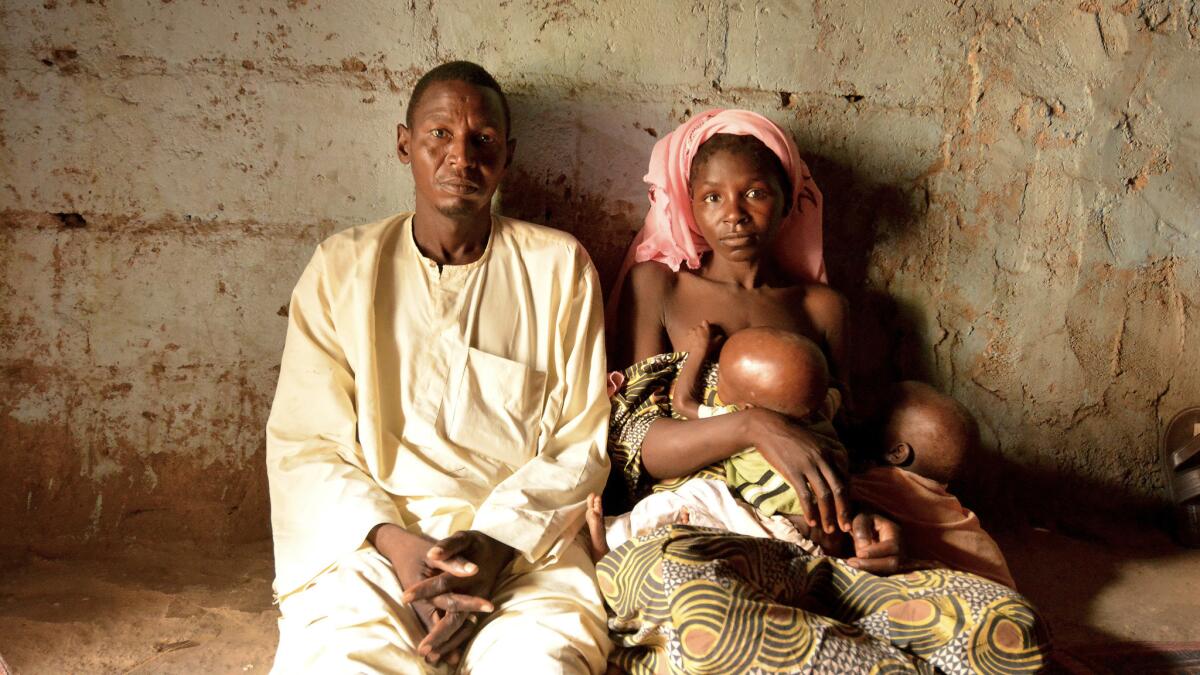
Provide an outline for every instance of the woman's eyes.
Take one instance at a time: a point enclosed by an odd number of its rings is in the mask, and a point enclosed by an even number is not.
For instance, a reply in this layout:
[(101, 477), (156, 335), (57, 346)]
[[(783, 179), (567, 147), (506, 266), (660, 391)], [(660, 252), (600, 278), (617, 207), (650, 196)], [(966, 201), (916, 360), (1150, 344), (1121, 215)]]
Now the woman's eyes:
[[(760, 200), (769, 198), (773, 196), (773, 192), (767, 188), (752, 188), (743, 193), (745, 199), (756, 200)], [(700, 198), (703, 203), (715, 204), (722, 201), (722, 196), (718, 193), (707, 193)]]

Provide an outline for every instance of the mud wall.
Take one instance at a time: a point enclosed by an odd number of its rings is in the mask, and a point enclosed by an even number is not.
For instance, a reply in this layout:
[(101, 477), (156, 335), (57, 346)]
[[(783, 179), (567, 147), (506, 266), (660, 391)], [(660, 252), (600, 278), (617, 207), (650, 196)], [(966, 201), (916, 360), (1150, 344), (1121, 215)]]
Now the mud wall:
[(847, 294), (854, 308), (856, 369), (864, 398), (881, 378), (922, 377), (947, 388), (979, 414), (989, 450), (966, 489), (976, 503), (1043, 521), (1068, 513), (1151, 513), (1163, 497), (1155, 444), (1160, 423), (1183, 405), (1200, 403), (1200, 164), (1200, 3), (1178, 0), (1051, 2), (666, 2), (538, 0), (395, 3), (0, 0), (0, 438), (0, 540), (11, 548), (55, 549), (123, 537), (239, 541), (268, 535), (262, 432), (276, 376), (289, 290), (316, 243), (337, 229), (379, 218), (410, 206), (411, 182), (393, 154), (394, 127), (415, 77), (439, 61), (466, 57), (488, 66), (511, 92), (519, 154), (501, 196), (505, 212), (571, 230), (591, 249), (607, 283), (644, 211), (642, 176), (654, 140), (694, 112), (716, 106), (748, 106), (792, 130), (825, 195), (827, 251), (832, 284)]

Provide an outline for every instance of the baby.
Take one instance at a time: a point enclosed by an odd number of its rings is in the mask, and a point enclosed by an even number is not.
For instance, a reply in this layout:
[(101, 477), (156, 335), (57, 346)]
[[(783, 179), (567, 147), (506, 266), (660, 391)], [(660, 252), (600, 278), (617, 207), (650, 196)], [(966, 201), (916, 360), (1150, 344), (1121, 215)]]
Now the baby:
[[(890, 515), (902, 526), (912, 567), (943, 566), (974, 573), (1010, 586), (1014, 584), (1000, 549), (980, 525), (976, 516), (945, 489), (980, 443), (978, 428), (969, 411), (954, 399), (925, 384), (911, 381), (893, 385), (872, 436), (864, 439), (863, 447), (877, 449), (865, 470), (853, 475), (850, 484), (854, 501)], [(772, 328), (745, 328), (722, 342), (706, 322), (690, 330), (682, 345), (689, 355), (677, 378), (671, 404), (676, 413), (691, 418), (722, 414), (753, 405), (782, 413), (805, 427), (821, 442), (840, 445), (831, 421), (840, 399), (836, 389), (830, 389), (827, 363), (817, 344), (799, 334)], [(850, 541), (840, 533), (828, 534), (808, 523), (796, 493), (753, 447), (725, 460), (725, 484), (695, 477), (671, 492), (658, 492), (642, 500), (630, 514), (604, 519), (599, 497), (589, 499), (587, 515), (594, 555), (598, 560), (612, 545), (672, 523), (686, 523), (790, 541), (811, 552), (837, 556), (845, 553)], [(705, 396), (702, 365), (720, 347), (714, 407), (701, 403)]]
[[(836, 390), (829, 389), (830, 376), (825, 359), (817, 344), (798, 334), (773, 328), (750, 328), (739, 331), (722, 343), (705, 321), (691, 330), (681, 345), (690, 355), (678, 374), (672, 398), (672, 410), (685, 417), (700, 418), (728, 413), (744, 407), (757, 406), (777, 411), (804, 425), (821, 442), (835, 445), (842, 450), (831, 421), (839, 400)], [(756, 450), (750, 448), (724, 460), (724, 482), (694, 477), (669, 492), (658, 492), (642, 500), (629, 514), (604, 520), (599, 498), (589, 500), (587, 513), (593, 551), (598, 560), (608, 549), (635, 535), (644, 534), (666, 525), (682, 523), (724, 529), (744, 534), (791, 541), (812, 553), (841, 554), (849, 542), (841, 532), (828, 534), (808, 522), (796, 493)], [(720, 405), (703, 405), (704, 388), (702, 365), (720, 345), (717, 392)]]
[[(831, 390), (828, 365), (819, 347), (812, 341), (797, 333), (769, 327), (752, 327), (736, 332), (721, 344), (708, 322), (703, 322), (689, 331), (682, 345), (689, 355), (677, 378), (671, 404), (676, 413), (689, 418), (703, 418), (723, 414), (747, 407), (762, 407), (784, 415), (803, 425), (822, 443), (833, 445), (845, 456), (831, 421), (839, 401), (837, 390)], [(733, 493), (766, 515), (804, 516), (803, 507), (795, 491), (756, 450), (750, 448), (725, 460), (725, 481)], [(716, 396), (720, 405), (710, 406), (699, 403), (703, 395), (702, 364), (720, 347)]]
[(894, 385), (889, 393), (881, 420), (876, 426), (879, 435), (873, 446), (882, 450), (882, 459), (886, 464), (904, 469), (945, 485), (957, 477), (968, 456), (979, 444), (978, 426), (969, 411), (956, 400), (921, 382), (905, 381)]
[(879, 449), (875, 465), (853, 475), (850, 494), (855, 502), (889, 514), (903, 529), (907, 553), (915, 567), (946, 567), (979, 575), (1010, 587), (1015, 585), (1003, 554), (993, 538), (984, 531), (976, 516), (946, 489), (979, 446), (979, 429), (970, 412), (956, 400), (923, 383), (908, 380), (892, 387), (874, 427), (875, 435), (865, 439), (865, 446)]
[[(706, 321), (690, 330), (684, 342), (685, 351), (700, 358), (689, 358), (679, 372), (672, 400), (673, 409), (684, 417), (703, 418), (747, 407), (762, 407), (778, 412), (805, 426), (823, 442), (841, 446), (831, 422), (840, 401), (838, 390), (829, 388), (830, 374), (823, 353), (814, 342), (799, 334), (774, 328), (749, 328), (737, 332), (722, 344)], [(943, 484), (951, 483), (978, 442), (978, 428), (973, 417), (958, 401), (923, 383), (907, 380), (892, 387), (868, 447), (876, 448), (883, 463)], [(752, 448), (726, 460), (727, 483), (736, 495), (768, 514), (804, 515), (794, 492)], [(719, 406), (703, 405), (702, 363), (720, 346), (716, 389)]]

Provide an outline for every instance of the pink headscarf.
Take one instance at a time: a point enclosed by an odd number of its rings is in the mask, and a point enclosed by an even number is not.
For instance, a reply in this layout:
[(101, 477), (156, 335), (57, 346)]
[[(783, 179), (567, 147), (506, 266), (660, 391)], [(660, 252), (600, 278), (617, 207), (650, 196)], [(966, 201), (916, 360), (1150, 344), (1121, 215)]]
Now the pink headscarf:
[(715, 134), (751, 135), (758, 139), (779, 157), (792, 183), (793, 208), (784, 218), (774, 242), (774, 257), (777, 263), (797, 281), (827, 281), (822, 248), (822, 196), (790, 136), (767, 118), (751, 111), (714, 109), (697, 115), (655, 143), (644, 180), (649, 186), (650, 207), (644, 225), (629, 248), (608, 303), (609, 324), (611, 328), (625, 277), (634, 264), (649, 260), (660, 261), (676, 272), (685, 261), (691, 270), (699, 267), (702, 253), (710, 250), (693, 219), (689, 187), (691, 163), (700, 146)]

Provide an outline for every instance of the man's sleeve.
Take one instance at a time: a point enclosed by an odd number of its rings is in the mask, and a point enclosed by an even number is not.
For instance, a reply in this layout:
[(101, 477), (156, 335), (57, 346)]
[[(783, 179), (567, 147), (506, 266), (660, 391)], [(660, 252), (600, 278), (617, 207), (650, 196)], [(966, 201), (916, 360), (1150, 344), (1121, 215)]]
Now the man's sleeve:
[(539, 454), (495, 488), (476, 513), (472, 527), (518, 550), (530, 561), (541, 559), (563, 536), (572, 536), (581, 521), (587, 494), (602, 491), (610, 466), (605, 448), (609, 411), (606, 387), (603, 314), (599, 282), (594, 268), (581, 251), (583, 261), (573, 289), (563, 294), (564, 306), (558, 328), (564, 360), (546, 403)]
[(290, 301), (288, 330), (276, 392), (267, 427), (267, 461), (277, 573), (276, 590), (281, 596), (301, 587), (345, 553), (358, 549), (373, 526), (383, 522), (403, 523), (389, 495), (374, 481), (356, 436), (355, 378), (342, 347), (345, 336), (340, 336), (334, 324), (332, 308), (336, 294), (327, 271), (323, 251), (319, 248), (298, 282)]

